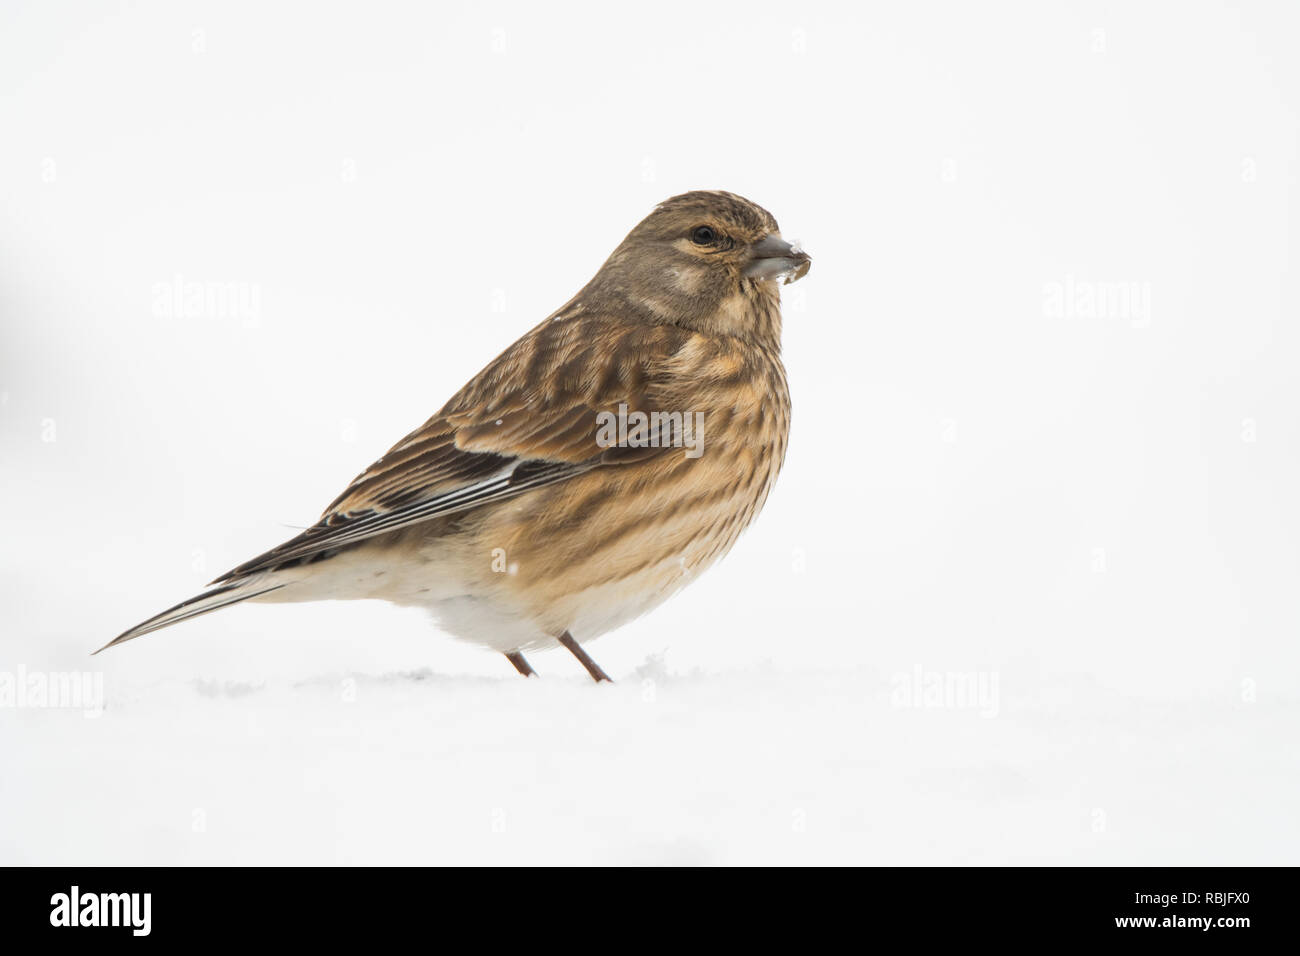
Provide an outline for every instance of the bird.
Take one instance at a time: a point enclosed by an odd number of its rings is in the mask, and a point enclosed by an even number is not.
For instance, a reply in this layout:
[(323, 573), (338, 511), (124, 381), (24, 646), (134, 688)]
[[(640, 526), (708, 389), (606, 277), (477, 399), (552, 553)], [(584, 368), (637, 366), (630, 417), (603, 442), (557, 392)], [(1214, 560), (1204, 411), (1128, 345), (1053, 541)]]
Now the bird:
[(770, 212), (730, 191), (686, 191), (659, 204), (621, 241), (595, 275), (574, 297), (507, 348), (428, 419), (355, 478), (311, 527), (219, 577), (205, 591), (134, 626), (93, 653), (236, 603), (374, 599), (426, 609), (443, 632), (501, 653), (525, 678), (537, 675), (524, 653), (562, 646), (572, 653), (596, 682), (611, 680), (583, 646), (658, 606), (726, 554), (764, 506), (786, 456), (792, 404), (781, 354), (780, 287), (808, 274), (812, 257), (784, 237)]

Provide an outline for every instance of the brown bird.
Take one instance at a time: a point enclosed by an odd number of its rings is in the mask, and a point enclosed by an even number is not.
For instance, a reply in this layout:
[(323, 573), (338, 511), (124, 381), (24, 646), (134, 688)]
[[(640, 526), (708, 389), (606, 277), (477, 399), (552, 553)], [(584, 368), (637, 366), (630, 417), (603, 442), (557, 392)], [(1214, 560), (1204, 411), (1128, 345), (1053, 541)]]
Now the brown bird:
[(664, 201), (625, 238), (590, 282), (573, 299), (510, 346), (429, 419), (355, 479), (312, 528), (218, 578), (210, 589), (124, 632), (106, 647), (235, 603), (375, 598), (428, 609), (448, 633), (502, 652), (523, 675), (534, 674), (522, 652), (561, 644), (573, 653), (596, 681), (609, 679), (580, 646), (659, 605), (729, 550), (762, 507), (785, 459), (791, 403), (780, 355), (780, 281), (793, 282), (809, 271), (809, 255), (781, 238), (776, 220), (766, 210), (732, 193), (695, 191)]

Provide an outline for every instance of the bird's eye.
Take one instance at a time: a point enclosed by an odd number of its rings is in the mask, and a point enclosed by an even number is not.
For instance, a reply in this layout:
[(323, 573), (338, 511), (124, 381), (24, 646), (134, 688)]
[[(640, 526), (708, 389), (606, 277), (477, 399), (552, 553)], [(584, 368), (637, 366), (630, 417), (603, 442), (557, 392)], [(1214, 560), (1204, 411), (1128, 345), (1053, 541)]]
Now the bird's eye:
[(706, 225), (702, 225), (697, 227), (692, 231), (691, 238), (694, 243), (701, 245), (706, 245), (711, 244), (717, 240), (717, 232), (711, 227)]

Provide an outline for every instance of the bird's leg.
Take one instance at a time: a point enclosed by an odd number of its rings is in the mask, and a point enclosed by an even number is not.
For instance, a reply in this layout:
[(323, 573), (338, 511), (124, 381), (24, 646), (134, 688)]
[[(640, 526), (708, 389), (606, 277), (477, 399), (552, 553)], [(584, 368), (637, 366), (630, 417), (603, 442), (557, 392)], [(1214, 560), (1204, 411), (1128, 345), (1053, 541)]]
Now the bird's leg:
[(559, 642), (575, 656), (588, 672), (594, 681), (599, 682), (603, 681), (612, 683), (611, 679), (574, 639), (567, 631), (558, 638)]
[(507, 659), (523, 677), (537, 676), (534, 670), (524, 657), (520, 651), (505, 654)]

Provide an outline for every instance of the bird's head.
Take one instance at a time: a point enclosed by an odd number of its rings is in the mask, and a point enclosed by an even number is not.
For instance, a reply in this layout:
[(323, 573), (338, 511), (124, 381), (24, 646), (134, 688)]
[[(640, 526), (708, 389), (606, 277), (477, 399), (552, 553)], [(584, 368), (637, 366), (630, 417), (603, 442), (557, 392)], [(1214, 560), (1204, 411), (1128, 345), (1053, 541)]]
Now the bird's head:
[[(667, 322), (706, 332), (740, 335), (757, 331), (779, 333), (779, 317), (776, 313), (780, 284), (793, 282), (807, 274), (812, 260), (802, 249), (782, 238), (775, 218), (760, 206), (732, 193), (717, 191), (693, 191), (667, 199), (629, 233), (587, 288), (591, 293), (617, 295), (643, 311), (652, 321)], [(751, 328), (755, 325), (776, 325), (771, 330)]]

